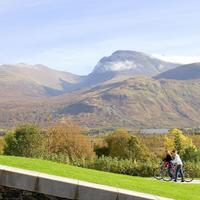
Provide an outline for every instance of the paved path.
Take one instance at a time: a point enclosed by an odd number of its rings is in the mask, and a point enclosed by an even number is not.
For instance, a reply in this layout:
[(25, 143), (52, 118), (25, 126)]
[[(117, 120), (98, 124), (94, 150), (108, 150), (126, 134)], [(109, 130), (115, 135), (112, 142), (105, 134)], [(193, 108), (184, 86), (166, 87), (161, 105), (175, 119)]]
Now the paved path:
[[(191, 182), (183, 182), (183, 183), (181, 181), (176, 182), (176, 183), (179, 183), (179, 184), (200, 184), (200, 180), (196, 179)], [(164, 181), (164, 180), (157, 180), (157, 181)], [(150, 178), (150, 179), (153, 179), (156, 180), (155, 178)], [(166, 182), (168, 182), (166, 181)], [(175, 183), (175, 182), (174, 183)]]
[(191, 182), (184, 182), (184, 184), (200, 184), (200, 180), (194, 180)]

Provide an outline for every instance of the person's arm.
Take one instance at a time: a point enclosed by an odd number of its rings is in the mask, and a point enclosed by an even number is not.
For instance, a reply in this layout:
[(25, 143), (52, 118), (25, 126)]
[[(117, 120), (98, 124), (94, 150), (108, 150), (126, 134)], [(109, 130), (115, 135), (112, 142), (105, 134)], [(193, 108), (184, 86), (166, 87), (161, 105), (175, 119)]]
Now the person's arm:
[(174, 164), (178, 163), (177, 162), (177, 154), (172, 161), (171, 159), (171, 162)]

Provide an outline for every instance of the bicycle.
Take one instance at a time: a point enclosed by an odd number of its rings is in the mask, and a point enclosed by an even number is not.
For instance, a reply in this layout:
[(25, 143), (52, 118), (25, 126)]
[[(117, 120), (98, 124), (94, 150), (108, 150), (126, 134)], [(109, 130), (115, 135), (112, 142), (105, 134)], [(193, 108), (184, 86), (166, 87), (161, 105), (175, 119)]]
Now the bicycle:
[(163, 162), (161, 162), (160, 165), (160, 167), (156, 169), (155, 168), (154, 175), (153, 174), (154, 178), (156, 178), (158, 180), (162, 180), (163, 178), (163, 173), (165, 169), (164, 168)]
[[(172, 177), (170, 177), (169, 172), (169, 168), (168, 168), (169, 166), (164, 164), (164, 162), (161, 162), (160, 165), (160, 167), (155, 170), (154, 173), (154, 178), (158, 179), (156, 180), (172, 181), (175, 176), (176, 170), (176, 165), (172, 165), (171, 169), (170, 170)], [(192, 173), (190, 171), (186, 171), (184, 167), (183, 169), (184, 179), (185, 182), (189, 182), (193, 181), (194, 178), (193, 177)], [(178, 180), (182, 179), (181, 178), (181, 176), (179, 173), (178, 175)]]

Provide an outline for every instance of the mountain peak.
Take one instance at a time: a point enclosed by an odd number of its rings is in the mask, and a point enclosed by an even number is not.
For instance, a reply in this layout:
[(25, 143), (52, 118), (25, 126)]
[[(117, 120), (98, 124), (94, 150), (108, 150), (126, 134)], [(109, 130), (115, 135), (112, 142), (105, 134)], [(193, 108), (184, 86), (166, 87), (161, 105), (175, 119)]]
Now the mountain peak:
[(145, 75), (155, 75), (161, 72), (168, 70), (177, 66), (177, 64), (170, 63), (162, 61), (144, 53), (135, 51), (125, 50), (118, 50), (111, 54), (111, 56), (105, 57), (104, 57), (98, 62), (93, 71), (93, 73), (117, 72), (119, 73), (120, 72), (125, 73), (127, 72), (133, 74), (131, 75), (136, 75), (140, 74)]
[(129, 50), (116, 50), (116, 51), (112, 53), (112, 55), (125, 56), (131, 55), (129, 56), (138, 55), (148, 55), (142, 52)]

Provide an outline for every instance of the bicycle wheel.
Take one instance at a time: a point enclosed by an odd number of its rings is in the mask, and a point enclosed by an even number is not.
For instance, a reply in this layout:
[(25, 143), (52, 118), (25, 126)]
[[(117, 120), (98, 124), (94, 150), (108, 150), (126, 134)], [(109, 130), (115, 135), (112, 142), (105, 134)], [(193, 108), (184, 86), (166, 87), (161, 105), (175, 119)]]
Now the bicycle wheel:
[(154, 173), (154, 178), (158, 179), (156, 180), (161, 180), (162, 178), (162, 176), (161, 169), (159, 168), (155, 170)]
[(163, 180), (166, 181), (171, 181), (172, 179), (169, 175), (169, 173), (167, 169), (163, 171)]
[(192, 175), (192, 173), (188, 172), (184, 172), (184, 178), (185, 182), (192, 182), (194, 179)]

